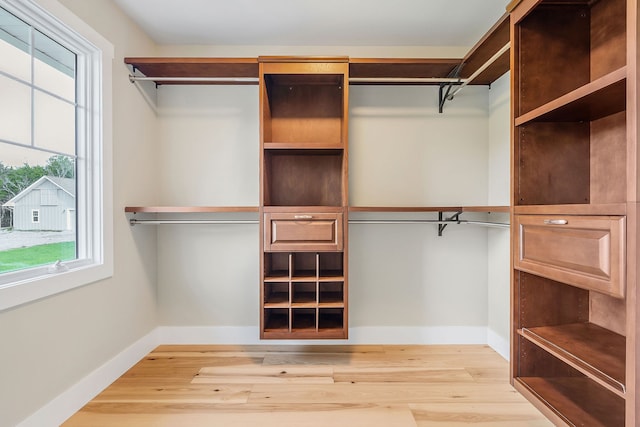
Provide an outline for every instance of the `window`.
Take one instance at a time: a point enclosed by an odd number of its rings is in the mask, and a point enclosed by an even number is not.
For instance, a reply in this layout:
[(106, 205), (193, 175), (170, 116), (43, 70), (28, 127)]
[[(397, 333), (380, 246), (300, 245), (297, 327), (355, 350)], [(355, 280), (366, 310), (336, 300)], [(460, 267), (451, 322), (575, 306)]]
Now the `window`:
[[(49, 6), (47, 11), (31, 0), (0, 0), (0, 138), (0, 235), (5, 244), (0, 247), (0, 310), (111, 276), (112, 269), (111, 160), (110, 102), (111, 72), (112, 46), (57, 2), (41, 2)], [(46, 230), (47, 238), (38, 238)]]

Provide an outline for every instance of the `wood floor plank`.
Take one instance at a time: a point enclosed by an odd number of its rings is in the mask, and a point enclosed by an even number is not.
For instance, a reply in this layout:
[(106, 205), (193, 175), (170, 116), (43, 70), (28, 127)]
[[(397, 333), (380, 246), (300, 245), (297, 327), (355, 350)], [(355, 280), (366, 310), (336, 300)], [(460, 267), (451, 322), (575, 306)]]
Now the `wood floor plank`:
[(454, 401), (459, 403), (520, 401), (521, 396), (508, 384), (491, 384), (467, 383), (463, 384), (441, 383), (338, 383), (330, 385), (318, 385), (311, 387), (296, 384), (254, 385), (248, 403), (261, 403), (265, 402), (286, 404), (293, 403), (312, 403), (320, 401), (335, 403), (368, 403), (387, 404), (437, 402), (445, 403)]
[(387, 383), (392, 382), (396, 383), (433, 382), (472, 382), (475, 380), (470, 373), (463, 368), (439, 369), (432, 369), (416, 367), (391, 367), (383, 366), (379, 367), (371, 366), (335, 366), (334, 371), (333, 378), (336, 383), (341, 382), (364, 383), (362, 382)]
[(409, 404), (418, 427), (433, 427), (445, 425), (449, 427), (550, 427), (554, 425), (545, 418), (530, 404), (522, 398), (522, 402), (496, 403), (475, 403), (468, 405), (461, 405), (454, 403), (431, 403)]
[[(167, 426), (196, 427), (211, 426), (238, 427), (254, 426), (267, 427), (323, 427), (332, 426), (368, 427), (375, 426), (416, 427), (416, 423), (410, 410), (406, 407), (382, 407), (328, 410), (315, 411), (313, 407), (308, 407), (306, 411), (288, 411), (237, 412), (233, 413), (224, 412), (210, 413), (150, 414), (146, 413), (128, 414), (126, 426), (150, 427)], [(116, 414), (87, 414), (79, 413), (63, 425), (67, 427), (85, 426), (102, 427), (122, 427), (122, 417)]]
[(236, 365), (232, 366), (206, 367), (201, 368), (197, 375), (193, 378), (192, 383), (197, 384), (212, 384), (221, 383), (234, 384), (238, 383), (253, 384), (297, 383), (304, 384), (330, 384), (334, 382), (333, 375), (333, 369), (331, 366), (289, 365)]
[(128, 384), (118, 383), (108, 388), (97, 396), (93, 401), (98, 402), (168, 402), (177, 403), (181, 402), (188, 403), (246, 403), (250, 394), (252, 386), (243, 384), (239, 385), (226, 384), (222, 385), (218, 384), (213, 385), (205, 384), (173, 384), (165, 382), (161, 385), (154, 383), (145, 382), (138, 384)]

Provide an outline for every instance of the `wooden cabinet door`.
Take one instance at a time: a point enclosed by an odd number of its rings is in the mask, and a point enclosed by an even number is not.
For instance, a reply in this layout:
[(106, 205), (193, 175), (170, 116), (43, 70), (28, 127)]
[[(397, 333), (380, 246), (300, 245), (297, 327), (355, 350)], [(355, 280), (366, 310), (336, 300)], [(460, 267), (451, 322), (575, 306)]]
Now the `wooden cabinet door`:
[(343, 251), (343, 213), (284, 213), (270, 212), (265, 214), (264, 251)]
[(579, 287), (604, 293), (618, 297), (625, 297), (625, 216), (568, 216), (546, 215), (516, 215), (514, 227), (514, 266), (518, 269)]

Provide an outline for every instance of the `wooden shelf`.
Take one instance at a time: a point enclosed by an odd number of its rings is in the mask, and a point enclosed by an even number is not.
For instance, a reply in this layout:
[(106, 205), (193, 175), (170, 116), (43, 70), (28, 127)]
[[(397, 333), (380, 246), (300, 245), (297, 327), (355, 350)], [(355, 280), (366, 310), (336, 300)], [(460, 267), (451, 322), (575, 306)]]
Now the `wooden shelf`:
[[(349, 58), (349, 78), (393, 78), (401, 79), (440, 78), (444, 78), (448, 76), (454, 68), (460, 64), (461, 59), (419, 58)], [(359, 84), (356, 80), (349, 83), (355, 85)], [(407, 84), (400, 82), (396, 84)]]
[(408, 212), (406, 213), (413, 212), (510, 212), (510, 206), (349, 206), (349, 212)]
[(251, 206), (128, 206), (124, 208), (126, 213), (227, 213), (258, 212), (260, 208)]
[(264, 150), (289, 150), (293, 153), (303, 154), (307, 154), (312, 150), (318, 150), (316, 154), (321, 154), (320, 150), (326, 152), (323, 154), (329, 154), (336, 153), (344, 148), (340, 143), (322, 142), (299, 142), (264, 142)]
[(575, 323), (564, 325), (526, 328), (519, 329), (518, 334), (549, 352), (604, 386), (621, 397), (625, 395), (625, 359), (626, 341), (625, 337), (591, 323)]
[(276, 282), (287, 282), (289, 281), (289, 277), (286, 272), (282, 272), (281, 274), (273, 274), (273, 273), (270, 275), (265, 277), (263, 281), (271, 283)]
[(592, 121), (625, 110), (626, 106), (626, 66), (625, 66), (545, 104), (515, 119), (515, 125), (520, 126), (527, 123), (540, 121), (557, 122)]
[[(161, 77), (208, 78), (256, 78), (255, 82), (243, 84), (258, 84), (259, 67), (257, 58), (235, 58), (169, 57), (125, 57), (124, 62), (148, 77), (159, 78), (154, 81), (158, 84), (193, 84), (199, 82), (189, 81), (178, 82), (162, 80)], [(210, 81), (202, 84), (212, 84)]]
[[(463, 60), (464, 64), (459, 77), (467, 78), (477, 71), (483, 65), (497, 52), (510, 41), (510, 23), (509, 14), (505, 13), (483, 37), (469, 52)], [(470, 84), (483, 85), (489, 85), (507, 72), (510, 67), (510, 53), (508, 49), (495, 61), (477, 76)]]
[(569, 204), (547, 205), (528, 205), (514, 206), (514, 214), (526, 214), (551, 215), (555, 214), (566, 215), (626, 215), (627, 211), (627, 206), (623, 203), (614, 203), (610, 204)]
[(463, 212), (485, 212), (489, 213), (494, 212), (496, 213), (501, 212), (507, 213), (511, 211), (509, 206), (463, 206), (462, 209)]
[(326, 272), (321, 272), (320, 277), (317, 279), (321, 282), (343, 282), (344, 280), (344, 276), (343, 276), (341, 271), (332, 272), (328, 272), (324, 271)]
[(514, 384), (519, 391), (529, 392), (534, 396), (560, 420), (569, 425), (580, 426), (600, 427), (624, 426), (624, 400), (601, 388), (585, 377), (560, 377), (552, 378), (530, 377), (517, 377)]

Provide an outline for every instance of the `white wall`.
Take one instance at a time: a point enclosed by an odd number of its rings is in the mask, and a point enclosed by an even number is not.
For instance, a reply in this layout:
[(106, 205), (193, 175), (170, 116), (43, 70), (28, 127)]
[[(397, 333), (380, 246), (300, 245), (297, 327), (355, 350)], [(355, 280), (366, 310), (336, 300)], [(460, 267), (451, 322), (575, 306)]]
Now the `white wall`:
[[(160, 132), (158, 146), (162, 203), (169, 205), (243, 206), (258, 206), (259, 157), (258, 86), (163, 86), (158, 89), (158, 125)], [(158, 228), (158, 298), (159, 324), (167, 326), (256, 326), (259, 321), (259, 267), (258, 225), (163, 225)], [(257, 218), (257, 215), (236, 215), (224, 216), (231, 219)]]
[[(350, 183), (350, 204), (354, 206), (440, 206), (485, 205), (487, 200), (487, 87), (468, 87), (451, 102), (446, 104), (442, 114), (438, 113), (438, 87), (351, 86), (350, 91), (349, 177)], [(458, 334), (458, 327), (486, 327), (486, 309), (487, 289), (486, 230), (467, 226), (449, 226), (439, 238), (436, 225), (386, 225), (352, 224), (350, 228), (350, 319), (352, 327), (410, 327), (414, 337), (405, 335), (411, 342), (421, 342), (432, 328), (450, 328), (450, 334), (463, 342), (472, 338)], [(399, 215), (352, 214), (350, 218), (399, 217)], [(435, 219), (436, 214), (422, 214), (417, 216)]]
[[(489, 96), (489, 114), (488, 199), (489, 205), (509, 205), (510, 201), (510, 72), (506, 74), (492, 84)], [(489, 229), (488, 234), (488, 315), (489, 343), (507, 359), (509, 355), (510, 329), (510, 266), (509, 260), (510, 244), (510, 237), (508, 229)], [(501, 214), (491, 214), (491, 220), (498, 222), (509, 222), (509, 214)]]
[[(116, 46), (113, 67), (113, 92), (114, 238), (115, 254), (113, 278), (11, 309), (0, 312), (0, 413), (0, 425), (13, 426), (40, 408), (156, 327), (156, 239), (154, 233), (138, 233), (129, 227), (122, 209), (126, 204), (141, 204), (157, 202), (155, 141), (157, 134), (154, 115), (127, 77), (123, 56), (153, 55), (154, 44), (108, 0), (63, 0), (66, 6)], [(51, 5), (51, 0), (38, 0)]]
[[(350, 87), (350, 205), (483, 205), (487, 203), (488, 173), (488, 88), (468, 87), (446, 106), (444, 115), (437, 112), (438, 95), (436, 87)], [(380, 342), (397, 339), (389, 330), (402, 331), (402, 339), (411, 342), (440, 342), (449, 327), (451, 340), (474, 340), (478, 337), (465, 336), (466, 328), (487, 328), (487, 230), (469, 226), (449, 226), (441, 238), (434, 225), (355, 225), (350, 226), (350, 325), (356, 336), (376, 336)], [(215, 86), (201, 87), (169, 86), (158, 88), (159, 162), (162, 172), (160, 198), (165, 205), (258, 205), (258, 154), (259, 150), (257, 88), (249, 86)], [(158, 307), (161, 326), (246, 327), (253, 336), (235, 338), (258, 341), (259, 303), (258, 225), (166, 225), (158, 227)]]

